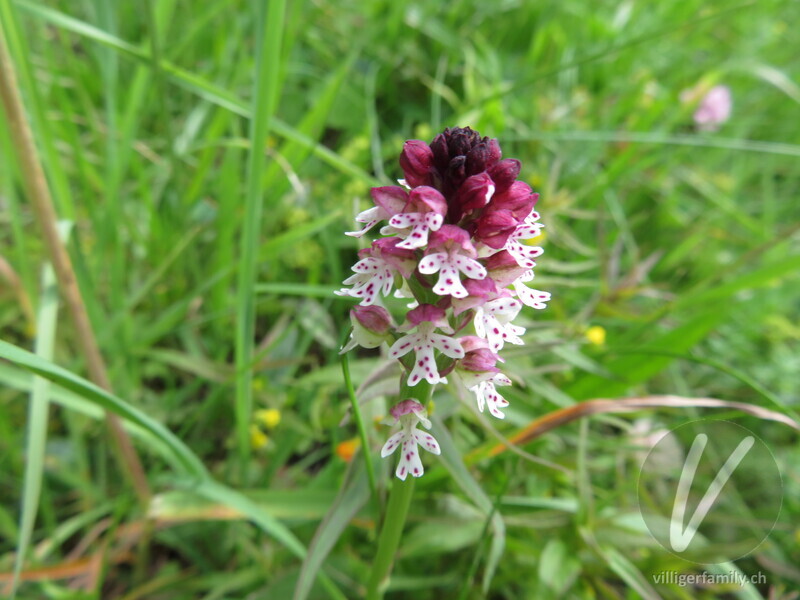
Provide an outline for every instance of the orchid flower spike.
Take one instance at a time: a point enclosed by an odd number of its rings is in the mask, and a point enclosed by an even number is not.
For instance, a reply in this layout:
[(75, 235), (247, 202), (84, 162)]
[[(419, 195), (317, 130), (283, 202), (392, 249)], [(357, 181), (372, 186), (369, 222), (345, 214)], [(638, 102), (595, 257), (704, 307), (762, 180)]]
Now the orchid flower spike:
[[(525, 183), (517, 179), (522, 165), (515, 159), (503, 158), (499, 143), (468, 128), (448, 128), (429, 143), (418, 140), (407, 141), (400, 156), (401, 185), (372, 188), (373, 206), (355, 216), (363, 228), (346, 234), (359, 239), (380, 223), (380, 237), (359, 253), (359, 258), (338, 294), (360, 300), (351, 312), (352, 334), (342, 351), (388, 345), (389, 357), (403, 365), (402, 388), (404, 397), (446, 381), (448, 374), (455, 371), (458, 381), (475, 394), (476, 408), (502, 420), (508, 402), (495, 388), (512, 384), (508, 376), (500, 372), (501, 352), (506, 344), (522, 345), (525, 328), (513, 323), (525, 306), (544, 310), (551, 294), (528, 287), (537, 259), (544, 251), (535, 242), (543, 227), (534, 208), (539, 196)], [(395, 475), (404, 480), (409, 473), (416, 478), (424, 473), (418, 445), (438, 456), (441, 450), (432, 435), (416, 428), (430, 429), (421, 392), (418, 398), (405, 398), (391, 408), (392, 424), (401, 426), (382, 447), (383, 458), (402, 449)], [(390, 313), (403, 309), (405, 318)]]

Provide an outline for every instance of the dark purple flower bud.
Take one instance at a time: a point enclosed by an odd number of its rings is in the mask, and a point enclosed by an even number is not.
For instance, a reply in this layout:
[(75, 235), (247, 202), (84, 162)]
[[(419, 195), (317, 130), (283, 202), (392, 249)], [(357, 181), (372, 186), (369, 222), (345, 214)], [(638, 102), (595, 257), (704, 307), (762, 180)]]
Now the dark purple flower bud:
[(433, 183), (432, 172), (434, 161), (434, 155), (431, 149), (425, 142), (418, 140), (410, 140), (405, 142), (404, 147), (399, 159), (400, 165), (405, 175), (406, 183), (411, 187), (424, 186), (428, 186)]
[(500, 161), (490, 168), (488, 172), (495, 183), (497, 193), (502, 193), (513, 184), (519, 174), (521, 166), (520, 160), (512, 159), (505, 159)]
[(466, 172), (468, 176), (480, 173), (494, 166), (500, 159), (502, 155), (497, 140), (493, 139), (484, 138), (484, 141), (478, 144), (469, 151), (466, 156)]
[(357, 305), (350, 311), (351, 319), (359, 324), (365, 329), (371, 333), (379, 335), (385, 335), (393, 325), (390, 314), (383, 308), (375, 305), (365, 306)]
[(433, 154), (434, 165), (440, 172), (444, 173), (450, 161), (450, 156), (446, 139), (444, 134), (438, 134), (433, 140), (430, 145), (431, 150)]
[(495, 189), (495, 185), (491, 178), (487, 173), (484, 172), (467, 178), (459, 189), (457, 194), (455, 203), (460, 214), (452, 220), (459, 220), (465, 216), (486, 206), (493, 196)]
[(372, 187), (370, 192), (375, 204), (380, 207), (391, 216), (398, 214), (402, 212), (409, 198), (408, 192), (404, 188), (397, 186)]
[(446, 129), (444, 134), (447, 140), (450, 157), (466, 155), (474, 146), (481, 142), (481, 138), (478, 132), (474, 131), (470, 127), (462, 128), (457, 127)]
[(519, 220), (515, 218), (512, 211), (501, 209), (485, 213), (478, 221), (475, 236), (479, 241), (492, 248), (496, 249), (500, 249), (504, 247), (508, 239), (517, 227)]
[(452, 158), (445, 173), (445, 193), (451, 193), (458, 189), (467, 176), (465, 168), (466, 157), (462, 155)]

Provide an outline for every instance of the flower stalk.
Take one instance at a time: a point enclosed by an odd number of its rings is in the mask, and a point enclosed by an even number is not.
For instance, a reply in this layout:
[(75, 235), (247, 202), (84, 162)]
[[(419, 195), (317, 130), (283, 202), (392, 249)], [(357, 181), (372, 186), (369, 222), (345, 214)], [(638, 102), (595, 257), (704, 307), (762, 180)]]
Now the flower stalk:
[[(412, 480), (425, 474), (420, 448), (435, 456), (441, 453), (426, 412), (435, 384), (446, 383), (451, 375), (475, 394), (477, 408), (501, 419), (509, 403), (496, 389), (513, 383), (496, 365), (504, 361), (498, 353), (508, 344), (522, 345), (525, 328), (512, 323), (524, 306), (543, 310), (551, 294), (530, 288), (536, 259), (544, 250), (531, 244), (543, 227), (534, 209), (538, 197), (525, 182), (517, 180), (521, 164), (515, 159), (503, 159), (499, 143), (468, 128), (452, 128), (436, 136), (430, 144), (417, 140), (406, 141), (399, 163), (405, 176), (398, 185), (371, 188), (374, 206), (358, 214), (355, 220), (364, 227), (346, 234), (358, 239), (383, 222), (379, 238), (359, 252), (359, 258), (338, 294), (361, 301), (351, 311), (352, 333), (341, 352), (387, 344), (389, 357), (403, 366), (397, 400), (384, 424), (397, 427), (381, 448), (381, 457), (398, 456), (394, 482), (381, 531), (378, 550), (368, 585), (368, 598), (380, 598), (393, 563), (411, 499)], [(405, 318), (394, 321), (392, 314), (400, 302), (405, 305)]]
[(414, 479), (402, 481), (394, 481), (388, 503), (386, 516), (383, 523), (378, 543), (378, 547), (368, 582), (366, 600), (379, 600), (383, 596), (403, 531), (414, 488)]

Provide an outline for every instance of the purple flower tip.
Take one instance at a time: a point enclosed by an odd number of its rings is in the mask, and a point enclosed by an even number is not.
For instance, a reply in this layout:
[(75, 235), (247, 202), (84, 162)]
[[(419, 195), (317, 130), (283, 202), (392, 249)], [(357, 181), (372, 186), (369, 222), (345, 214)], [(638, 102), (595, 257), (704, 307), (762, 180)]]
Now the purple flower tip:
[(359, 322), (358, 323), (370, 332), (381, 335), (385, 335), (392, 326), (392, 320), (390, 315), (387, 310), (382, 307), (372, 305), (368, 306), (356, 305), (351, 311), (351, 317)]
[(414, 325), (418, 325), (423, 322), (430, 322), (436, 324), (446, 322), (445, 318), (446, 314), (445, 310), (434, 305), (428, 304), (422, 304), (406, 313), (408, 321)]
[(473, 245), (470, 241), (470, 235), (463, 229), (455, 225), (444, 225), (438, 230), (430, 235), (428, 247), (431, 249), (436, 249), (449, 243), (452, 246), (459, 246), (466, 252), (473, 256), (475, 255), (475, 250)]
[(414, 413), (419, 413), (424, 411), (423, 405), (414, 399), (406, 399), (393, 406), (390, 411), (391, 414), (396, 420), (403, 416)]
[(420, 186), (429, 186), (434, 183), (433, 176), (433, 168), (434, 158), (432, 150), (425, 142), (418, 140), (410, 140), (405, 142), (404, 147), (399, 159), (400, 165), (404, 173), (407, 184), (412, 188)]

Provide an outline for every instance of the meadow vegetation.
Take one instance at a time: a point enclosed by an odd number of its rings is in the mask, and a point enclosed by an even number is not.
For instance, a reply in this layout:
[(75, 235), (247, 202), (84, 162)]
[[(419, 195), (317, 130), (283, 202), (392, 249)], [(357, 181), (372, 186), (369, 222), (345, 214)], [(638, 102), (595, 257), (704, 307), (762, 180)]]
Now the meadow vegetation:
[[(362, 242), (342, 235), (369, 204), (369, 188), (403, 176), (396, 161), (405, 139), (429, 140), (446, 126), (466, 126), (500, 140), (506, 156), (522, 160), (522, 178), (542, 195), (537, 207), (546, 226), (535, 283), (554, 297), (545, 311), (523, 310), (526, 345), (506, 352), (515, 381), (505, 421), (490, 420), (453, 384), (436, 389), (432, 418), (443, 456), (424, 456), (387, 598), (796, 598), (800, 583), (800, 456), (796, 432), (784, 424), (730, 409), (655, 407), (593, 415), (524, 439), (520, 453), (499, 445), (545, 415), (589, 400), (671, 396), (744, 402), (797, 419), (800, 361), (800, 64), (797, 2), (480, 1), (416, 2), (306, 0), (261, 6), (242, 0), (147, 0), (143, 2), (0, 0), (0, 20), (84, 301), (106, 362), (113, 394), (90, 386), (75, 327), (55, 285), (6, 118), (0, 119), (0, 523), (0, 596), (9, 593), (15, 567), (21, 568), (17, 599), (89, 599), (358, 598), (371, 567), (379, 517), (394, 466), (376, 455), (389, 430), (380, 423), (394, 379), (361, 390), (362, 409), (377, 470), (378, 498), (370, 490), (338, 353), (347, 331), (352, 300), (335, 296)], [(768, 444), (783, 473), (783, 510), (770, 537), (738, 562), (710, 567), (682, 561), (655, 543), (638, 514), (637, 475), (647, 434), (712, 415), (745, 425)], [(104, 425), (103, 409), (118, 414), (142, 459), (153, 498), (138, 499)], [(698, 102), (680, 100), (685, 89), (700, 95), (718, 83), (732, 89), (733, 115), (715, 131), (698, 131), (691, 118)], [(692, 573), (713, 570), (765, 573), (766, 583), (699, 587), (653, 581), (664, 570)], [(378, 351), (362, 350), (348, 359), (353, 385), (359, 389), (385, 360)]]

